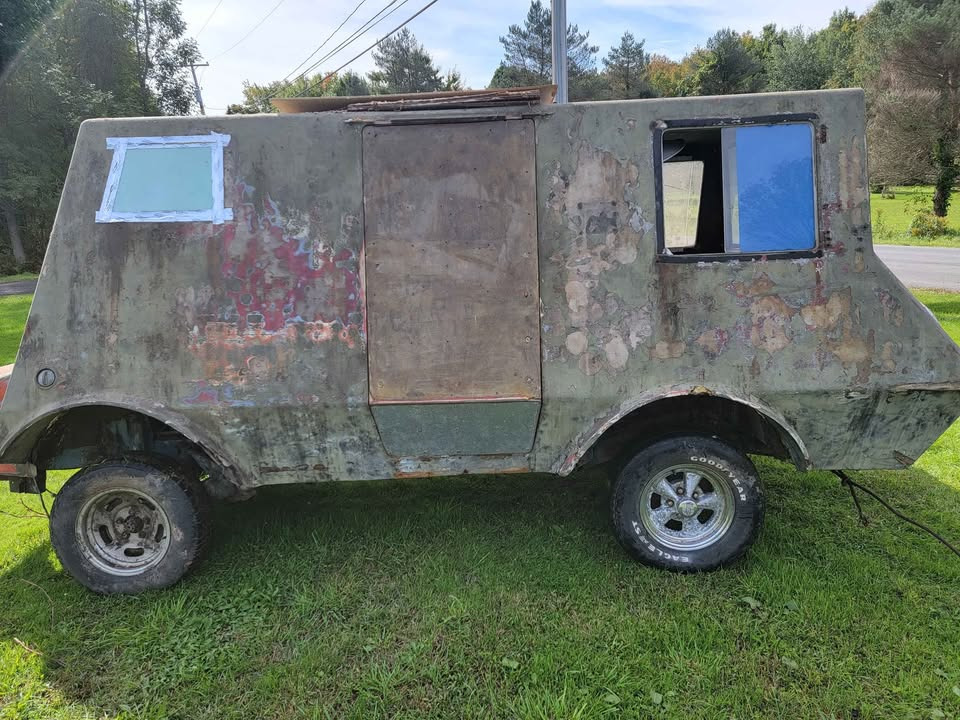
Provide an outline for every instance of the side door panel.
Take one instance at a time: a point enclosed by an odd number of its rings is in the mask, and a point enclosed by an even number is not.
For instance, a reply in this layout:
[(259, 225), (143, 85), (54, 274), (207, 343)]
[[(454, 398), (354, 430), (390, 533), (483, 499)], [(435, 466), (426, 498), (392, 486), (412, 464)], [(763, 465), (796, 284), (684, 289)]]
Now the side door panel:
[(366, 284), (371, 408), (387, 451), (396, 456), (483, 455), (528, 452), (534, 440), (541, 396), (534, 123), (529, 120), (366, 127), (363, 136), (363, 168)]

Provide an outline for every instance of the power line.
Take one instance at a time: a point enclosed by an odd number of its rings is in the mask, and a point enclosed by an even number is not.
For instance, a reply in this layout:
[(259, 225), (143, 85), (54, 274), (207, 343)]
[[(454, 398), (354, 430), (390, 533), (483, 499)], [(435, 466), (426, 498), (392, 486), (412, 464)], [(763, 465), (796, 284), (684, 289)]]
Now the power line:
[(353, 16), (367, 0), (361, 0), (350, 13), (330, 35), (304, 60), (281, 80), (284, 82), (292, 75), (293, 75), (319, 52), (332, 38)]
[(379, 44), (390, 37), (439, 1), (440, 0), (433, 0), (423, 7), (416, 13), (384, 36), (339, 67), (316, 83), (315, 83), (305, 90), (307, 94), (334, 76), (340, 71), (361, 57), (374, 48)]
[[(394, 13), (397, 10), (410, 0), (404, 0), (398, 5), (396, 4), (398, 0), (392, 0), (377, 12), (374, 16), (370, 18), (337, 46), (307, 68), (299, 76), (303, 77), (326, 61), (351, 44), (357, 39)], [(382, 13), (392, 7), (384, 16)]]
[(222, 52), (210, 59), (210, 61), (216, 60), (231, 51), (247, 39), (255, 31), (282, 5), (285, 0), (279, 0), (268, 13), (261, 18), (249, 31), (236, 42), (228, 48)]
[(221, 5), (224, 0), (219, 0), (213, 10), (204, 22), (200, 28), (194, 36), (195, 40), (200, 35), (213, 17)]
[[(408, 1), (404, 0), (401, 4), (382, 17), (383, 12), (396, 4), (398, 0), (391, 0), (370, 18), (363, 23), (347, 37), (325, 55), (305, 69), (299, 75), (299, 79), (304, 79), (310, 72), (328, 59), (353, 42), (360, 36), (379, 23)], [(294, 73), (289, 73), (273, 92), (266, 96), (268, 100), (276, 96), (286, 87), (291, 84), (286, 80)]]

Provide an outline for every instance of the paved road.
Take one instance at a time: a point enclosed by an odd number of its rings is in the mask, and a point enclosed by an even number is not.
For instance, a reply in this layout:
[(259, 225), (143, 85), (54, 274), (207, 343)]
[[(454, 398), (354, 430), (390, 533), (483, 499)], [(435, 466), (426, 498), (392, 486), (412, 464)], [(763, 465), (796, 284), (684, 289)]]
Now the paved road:
[(875, 245), (876, 252), (883, 261), (908, 288), (934, 288), (960, 292), (960, 248), (918, 247), (891, 245)]
[[(917, 247), (893, 245), (876, 245), (874, 250), (907, 287), (943, 289), (960, 292), (960, 248)], [(0, 283), (0, 296), (35, 292), (36, 280), (25, 280), (7, 283)]]
[(24, 280), (5, 283), (0, 283), (0, 296), (27, 294), (34, 292), (37, 284), (37, 280)]

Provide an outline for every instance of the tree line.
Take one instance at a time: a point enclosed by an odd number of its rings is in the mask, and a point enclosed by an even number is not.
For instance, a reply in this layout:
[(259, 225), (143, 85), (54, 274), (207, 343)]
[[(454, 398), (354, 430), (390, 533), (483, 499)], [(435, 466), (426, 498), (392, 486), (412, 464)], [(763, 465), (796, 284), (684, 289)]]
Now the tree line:
[[(604, 54), (575, 23), (567, 28), (569, 92), (572, 101), (688, 96), (863, 86), (867, 92), (871, 183), (878, 185), (933, 184), (932, 213), (943, 218), (960, 172), (960, 0), (880, 0), (862, 15), (839, 9), (822, 29), (781, 28), (769, 23), (757, 34), (723, 27), (679, 60), (648, 51), (640, 29), (628, 31)], [(177, 0), (0, 0), (0, 233), (0, 274), (40, 264), (79, 123), (85, 118), (190, 113), (196, 108), (188, 67), (201, 59), (195, 40), (188, 37)], [(456, 69), (443, 70), (407, 28), (381, 42), (373, 53), (375, 69), (363, 76), (352, 71), (331, 75), (321, 72), (260, 84), (243, 82), (243, 101), (229, 106), (228, 113), (271, 112), (274, 97), (405, 93), (464, 88)], [(499, 38), (504, 53), (487, 86), (500, 87), (548, 84), (552, 73), (550, 8), (541, 0), (532, 0), (525, 14)]]
[[(722, 28), (680, 60), (646, 52), (645, 42), (628, 30), (598, 62), (599, 49), (577, 25), (567, 27), (569, 94), (572, 101), (808, 90), (861, 86), (867, 91), (871, 183), (878, 185), (933, 184), (932, 213), (944, 218), (960, 171), (960, 3), (956, 0), (881, 0), (862, 16), (845, 8), (834, 13), (826, 27), (815, 31), (766, 25), (759, 34)], [(522, 24), (512, 25), (500, 40), (505, 53), (489, 84), (492, 88), (549, 83), (551, 76), (551, 11), (539, 0), (533, 0)]]
[(190, 113), (196, 103), (186, 67), (201, 57), (194, 40), (188, 38), (177, 0), (74, 0), (65, 4), (54, 0), (0, 0), (0, 217), (0, 274), (38, 268), (44, 253), (79, 125), (86, 118)]

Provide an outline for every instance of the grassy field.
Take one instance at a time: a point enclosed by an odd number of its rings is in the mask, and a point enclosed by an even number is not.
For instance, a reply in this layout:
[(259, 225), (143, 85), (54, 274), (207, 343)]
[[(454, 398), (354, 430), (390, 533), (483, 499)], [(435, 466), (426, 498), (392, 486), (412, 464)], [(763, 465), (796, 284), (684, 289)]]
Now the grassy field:
[(29, 310), (32, 297), (31, 295), (15, 295), (11, 296), (0, 296), (0, 367), (14, 361)]
[[(873, 241), (878, 244), (894, 244), (924, 246), (960, 247), (960, 193), (954, 193), (947, 217), (949, 234), (930, 239), (914, 237), (910, 234), (910, 225), (919, 208), (931, 209), (932, 187), (894, 187), (895, 198), (884, 198), (879, 194), (874, 193), (870, 195)], [(922, 202), (918, 207), (917, 198), (921, 198)]]
[(8, 275), (4, 275), (0, 276), (0, 284), (24, 280), (36, 279), (39, 276), (35, 273), (18, 273), (20, 274)]
[[(0, 516), (0, 718), (439, 718), (960, 718), (960, 563), (939, 545), (864, 499), (871, 525), (860, 527), (848, 495), (830, 473), (799, 473), (786, 464), (759, 459), (769, 504), (765, 530), (747, 559), (732, 569), (703, 576), (678, 576), (638, 566), (627, 558), (608, 531), (607, 486), (596, 473), (562, 480), (544, 476), (467, 478), (269, 489), (244, 504), (218, 507), (211, 557), (195, 574), (168, 591), (133, 598), (93, 596), (63, 574), (51, 551), (44, 518)], [(960, 428), (957, 424), (909, 471), (854, 474), (913, 516), (960, 540)], [(956, 339), (960, 337), (960, 295), (919, 293)], [(41, 511), (36, 498), (0, 494), (0, 510), (18, 515)]]

